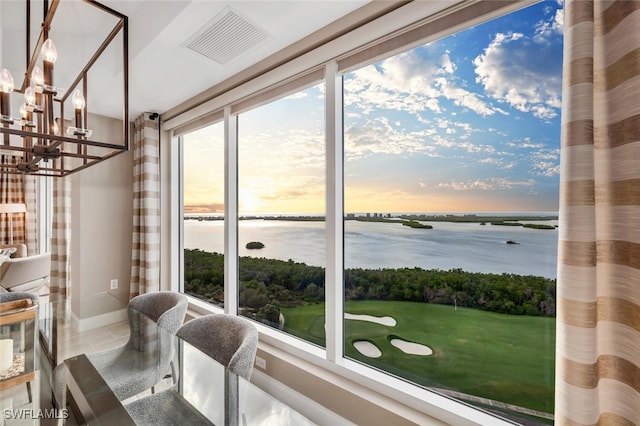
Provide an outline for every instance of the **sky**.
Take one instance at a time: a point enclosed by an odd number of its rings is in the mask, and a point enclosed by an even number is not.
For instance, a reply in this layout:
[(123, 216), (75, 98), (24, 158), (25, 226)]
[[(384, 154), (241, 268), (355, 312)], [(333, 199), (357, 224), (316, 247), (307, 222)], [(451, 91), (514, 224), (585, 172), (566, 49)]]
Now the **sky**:
[[(547, 1), (382, 60), (344, 75), (345, 212), (437, 212), (460, 213), (489, 212), (552, 212), (558, 210), (563, 14), (561, 2)], [(318, 85), (239, 115), (239, 214), (324, 214), (325, 195), (324, 86)], [(223, 183), (224, 155), (221, 123), (185, 136), (184, 179), (185, 213), (219, 213), (223, 211)]]

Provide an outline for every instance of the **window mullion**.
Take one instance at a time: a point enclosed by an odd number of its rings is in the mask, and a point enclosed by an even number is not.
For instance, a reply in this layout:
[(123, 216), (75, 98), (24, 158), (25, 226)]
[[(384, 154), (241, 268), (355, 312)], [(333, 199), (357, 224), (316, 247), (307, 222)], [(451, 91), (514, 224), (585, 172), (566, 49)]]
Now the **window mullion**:
[(225, 107), (224, 112), (224, 133), (225, 155), (225, 180), (224, 221), (225, 225), (224, 232), (224, 253), (224, 313), (237, 315), (238, 311), (238, 226), (238, 138), (237, 115), (231, 115), (231, 107)]
[(325, 102), (326, 150), (326, 255), (325, 290), (326, 340), (327, 359), (333, 362), (339, 362), (343, 356), (343, 307), (344, 303), (343, 278), (343, 210), (343, 112), (342, 77), (337, 74), (337, 63), (333, 61), (326, 64), (325, 70), (326, 92)]
[[(172, 195), (170, 204), (171, 208), (170, 222), (171, 229), (176, 230), (177, 238), (171, 238), (171, 253), (173, 253), (171, 263), (171, 290), (184, 292), (184, 279), (185, 275), (184, 266), (184, 181), (184, 137), (172, 135), (170, 142), (171, 158), (172, 163), (169, 167), (177, 173), (172, 173), (170, 179), (170, 184), (172, 188), (179, 188), (176, 190), (170, 190)], [(178, 289), (175, 288), (173, 283), (177, 283)]]

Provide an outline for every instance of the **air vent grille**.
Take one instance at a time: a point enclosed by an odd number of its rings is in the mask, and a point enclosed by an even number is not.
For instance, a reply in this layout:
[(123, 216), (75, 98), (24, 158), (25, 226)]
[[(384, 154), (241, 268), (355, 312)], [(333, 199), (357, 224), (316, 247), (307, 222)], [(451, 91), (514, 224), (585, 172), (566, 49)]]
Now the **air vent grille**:
[(220, 64), (225, 64), (238, 56), (254, 47), (264, 40), (268, 38), (268, 34), (263, 30), (238, 14), (229, 8), (225, 8), (221, 13), (199, 30), (184, 43), (185, 47), (210, 59)]

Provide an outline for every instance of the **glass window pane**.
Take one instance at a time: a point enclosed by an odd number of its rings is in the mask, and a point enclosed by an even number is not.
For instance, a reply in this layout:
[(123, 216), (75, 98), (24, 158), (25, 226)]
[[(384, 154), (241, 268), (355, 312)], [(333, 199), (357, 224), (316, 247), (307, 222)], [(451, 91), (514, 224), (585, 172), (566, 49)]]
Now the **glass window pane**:
[(224, 124), (220, 122), (183, 136), (183, 182), (184, 212), (183, 228), (184, 234), (184, 292), (195, 297), (220, 306), (224, 306), (224, 153)]
[(544, 2), (356, 70), (344, 76), (345, 122), (345, 353), (349, 357), (450, 396), (507, 415), (551, 422), (554, 405), (555, 302), (562, 53), (562, 8), (557, 2)]
[[(238, 118), (239, 150), (238, 198), (239, 202), (239, 313), (319, 345), (324, 345), (325, 338), (324, 329), (325, 200), (324, 86), (315, 86), (241, 114)], [(317, 321), (310, 327), (301, 327), (306, 318), (299, 318), (294, 314), (295, 308), (304, 305), (313, 311)]]

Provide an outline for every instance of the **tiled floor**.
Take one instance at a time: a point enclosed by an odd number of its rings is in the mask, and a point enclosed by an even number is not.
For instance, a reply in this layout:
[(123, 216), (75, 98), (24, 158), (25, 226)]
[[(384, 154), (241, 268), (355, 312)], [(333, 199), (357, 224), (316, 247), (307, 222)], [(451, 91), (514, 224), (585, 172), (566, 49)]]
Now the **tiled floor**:
[[(49, 385), (51, 371), (45, 358), (38, 362), (35, 381), (32, 385), (33, 403), (28, 401), (26, 385), (18, 385), (2, 391), (0, 397), (0, 426), (11, 426), (56, 424), (55, 422), (42, 419), (34, 419), (28, 417), (34, 417), (51, 407), (47, 405), (47, 398), (51, 393)], [(86, 331), (80, 332), (75, 331), (69, 315), (70, 310), (67, 305), (66, 315), (58, 320), (58, 364), (65, 359), (79, 354), (100, 351), (125, 344), (129, 336), (129, 326), (127, 321), (123, 321)], [(40, 294), (40, 304), (48, 303), (48, 295)], [(166, 380), (159, 388), (170, 386), (170, 380)], [(19, 412), (21, 416), (28, 418), (16, 419), (14, 414)]]
[(81, 332), (75, 331), (69, 320), (64, 324), (58, 324), (58, 360), (61, 361), (65, 359), (79, 354), (100, 351), (108, 349), (125, 344), (127, 342), (129, 334), (129, 323), (125, 321)]

